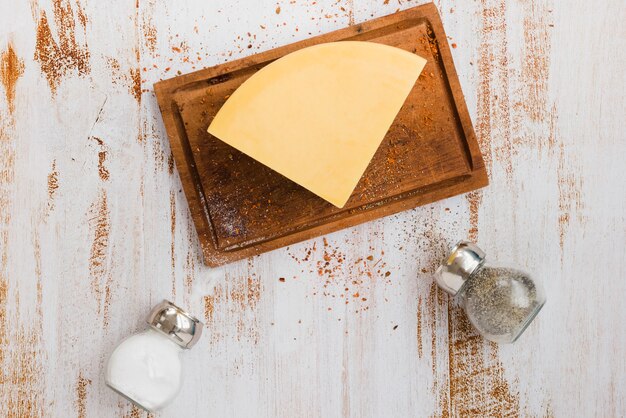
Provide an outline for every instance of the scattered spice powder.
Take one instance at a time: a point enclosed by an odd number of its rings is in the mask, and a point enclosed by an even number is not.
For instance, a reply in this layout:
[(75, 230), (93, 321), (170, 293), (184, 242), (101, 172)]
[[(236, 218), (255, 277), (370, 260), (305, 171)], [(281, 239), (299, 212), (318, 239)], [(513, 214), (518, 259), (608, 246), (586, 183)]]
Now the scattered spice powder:
[(61, 79), (71, 71), (76, 71), (80, 77), (90, 73), (90, 55), (87, 45), (79, 45), (75, 36), (75, 23), (73, 10), (68, 0), (54, 0), (53, 5), (53, 12), (59, 40), (57, 44), (51, 31), (46, 12), (42, 12), (37, 25), (36, 40), (34, 59), (40, 63), (41, 70), (46, 77), (52, 93), (55, 94)]
[(76, 404), (77, 416), (80, 418), (87, 418), (87, 392), (88, 386), (92, 383), (90, 379), (85, 378), (80, 371), (79, 374), (76, 385)]
[(171, 259), (172, 281), (172, 297), (175, 298), (176, 292), (176, 255), (175, 251), (176, 237), (176, 200), (174, 191), (170, 191), (170, 228), (171, 232), (170, 253)]
[(50, 201), (52, 202), (54, 198), (55, 193), (59, 186), (58, 178), (59, 174), (56, 168), (56, 158), (52, 163), (51, 171), (48, 175), (47, 181), (48, 187), (48, 196)]
[(101, 190), (97, 201), (92, 204), (87, 215), (89, 220), (89, 224), (92, 237), (92, 241), (89, 262), (89, 268), (91, 279), (92, 290), (100, 306), (102, 298), (101, 281), (106, 278), (108, 273), (106, 263), (108, 256), (110, 228), (110, 212), (108, 206), (106, 191)]
[[(477, 335), (462, 309), (449, 302), (448, 307), (449, 360), (450, 385), (449, 394), (453, 416), (515, 416), (519, 415), (519, 397), (510, 389), (499, 358), (497, 345), (488, 343)], [(509, 144), (508, 85), (506, 0), (480, 0), (479, 15), (481, 29), (479, 31), (480, 42), (478, 66), (479, 74), (476, 131), (488, 173), (491, 169), (491, 145), (497, 143)], [(478, 234), (479, 209), (482, 198), (481, 192), (471, 192), (467, 197), (470, 209), (470, 223), (469, 237), (473, 242)], [(493, 98), (496, 94), (501, 99), (501, 105), (494, 107)], [(493, 390), (476, 390), (476, 388), (493, 388)]]
[[(144, 21), (143, 26), (143, 31), (144, 43), (149, 52), (153, 53), (156, 51), (157, 41), (157, 32), (156, 27), (151, 23), (153, 22), (149, 21)], [(197, 26), (194, 29), (195, 32), (198, 33)]]
[(11, 43), (9, 43), (6, 51), (3, 52), (0, 56), (0, 80), (4, 87), (9, 113), (14, 113), (14, 104), (16, 85), (18, 78), (24, 74), (24, 62), (16, 54)]
[(129, 85), (129, 90), (138, 103), (141, 103), (142, 89), (141, 76), (139, 67), (129, 69), (130, 79), (131, 81)]
[(109, 172), (105, 165), (105, 161), (107, 156), (107, 150), (103, 150), (98, 152), (98, 166), (99, 176), (102, 181), (108, 181), (109, 177)]
[(205, 316), (207, 331), (211, 330), (209, 334), (214, 342), (229, 336), (233, 336), (238, 342), (244, 339), (257, 344), (260, 337), (258, 320), (255, 312), (262, 293), (261, 282), (253, 271), (253, 262), (249, 261), (249, 276), (226, 276), (224, 282), (215, 287), (212, 294), (204, 297)]

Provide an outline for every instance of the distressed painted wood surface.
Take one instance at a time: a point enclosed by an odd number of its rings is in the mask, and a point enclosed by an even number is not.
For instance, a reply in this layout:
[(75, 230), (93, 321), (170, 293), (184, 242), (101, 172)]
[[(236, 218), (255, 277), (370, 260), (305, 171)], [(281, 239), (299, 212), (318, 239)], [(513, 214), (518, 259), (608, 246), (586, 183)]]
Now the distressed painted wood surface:
[[(162, 298), (170, 298), (204, 318), (207, 330), (199, 345), (187, 353), (186, 386), (176, 402), (155, 417), (368, 417), (497, 416), (626, 417), (626, 279), (626, 136), (625, 132), (626, 10), (622, 0), (591, 1), (519, 0), (438, 1), (464, 91), (492, 180), (488, 189), (417, 209), (217, 269), (205, 268), (151, 88), (159, 79), (237, 58), (416, 5), (410, 0), (226, 1), (190, 1), (0, 0), (0, 372), (0, 415), (10, 417), (137, 417), (146, 416), (104, 387), (102, 369), (107, 355), (120, 339), (142, 328), (141, 317)], [(472, 331), (460, 310), (432, 284), (430, 276), (450, 245), (463, 236), (475, 239), (493, 258), (525, 266), (545, 282), (549, 301), (537, 320), (514, 346), (488, 344)]]

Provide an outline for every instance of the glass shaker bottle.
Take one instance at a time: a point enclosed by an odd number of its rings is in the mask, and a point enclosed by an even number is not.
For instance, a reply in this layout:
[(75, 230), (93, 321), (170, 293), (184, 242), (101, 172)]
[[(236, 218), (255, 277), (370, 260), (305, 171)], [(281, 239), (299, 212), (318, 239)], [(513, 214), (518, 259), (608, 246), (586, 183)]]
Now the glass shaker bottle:
[(516, 341), (535, 317), (545, 303), (546, 299), (542, 286), (526, 273), (515, 269), (489, 266), (485, 262), (486, 255), (475, 243), (461, 240), (451, 251), (449, 256), (438, 269), (435, 275), (436, 282), (443, 290), (454, 296), (464, 309), (471, 323), (486, 339), (499, 343), (511, 343)]
[(183, 372), (181, 358), (182, 352), (192, 347), (200, 337), (203, 323), (169, 301), (164, 300), (153, 308), (147, 319), (150, 328), (143, 332), (131, 336), (120, 343), (112, 353), (106, 365), (105, 376), (106, 385), (138, 406), (150, 412), (157, 411), (173, 400), (178, 393), (182, 383)]

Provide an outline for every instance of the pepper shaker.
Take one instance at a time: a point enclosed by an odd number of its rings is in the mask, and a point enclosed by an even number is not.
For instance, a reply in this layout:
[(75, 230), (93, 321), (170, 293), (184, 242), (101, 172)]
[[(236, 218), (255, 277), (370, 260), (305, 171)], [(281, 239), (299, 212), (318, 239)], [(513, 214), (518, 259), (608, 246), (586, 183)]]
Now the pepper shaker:
[(150, 412), (157, 411), (173, 400), (178, 393), (182, 383), (182, 372), (181, 353), (195, 344), (200, 337), (202, 329), (201, 322), (169, 301), (164, 300), (153, 308), (147, 319), (150, 328), (143, 332), (132, 336), (121, 342), (112, 353), (106, 366), (105, 375), (106, 384), (112, 389), (138, 406)]
[(449, 257), (444, 261), (435, 274), (435, 279), (439, 287), (455, 297), (464, 309), (471, 323), (486, 339), (499, 343), (514, 343), (536, 316), (545, 303), (546, 299), (542, 286), (528, 274), (516, 269), (491, 266), (485, 263), (486, 255), (475, 243), (461, 240), (451, 251)]

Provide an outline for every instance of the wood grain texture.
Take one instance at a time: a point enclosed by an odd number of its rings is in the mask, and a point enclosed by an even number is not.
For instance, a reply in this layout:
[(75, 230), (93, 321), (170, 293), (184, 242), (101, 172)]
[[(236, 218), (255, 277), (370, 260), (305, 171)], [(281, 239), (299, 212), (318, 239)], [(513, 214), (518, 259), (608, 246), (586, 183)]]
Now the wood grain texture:
[[(626, 229), (625, 130), (626, 12), (621, 1), (611, 0), (599, 5), (586, 1), (521, 0), (437, 1), (463, 90), (489, 172), (491, 186), (479, 192), (435, 203), (216, 269), (203, 267), (200, 249), (151, 88), (156, 81), (280, 46), (417, 5), (413, 0), (323, 0), (315, 2), (192, 1), (181, 4), (157, 0), (98, 2), (90, 0), (0, 1), (0, 359), (0, 415), (10, 417), (147, 417), (103, 386), (102, 369), (107, 355), (122, 338), (142, 328), (141, 317), (162, 298), (170, 298), (204, 318), (208, 328), (198, 346), (187, 353), (187, 380), (180, 397), (157, 417), (320, 417), (538, 416), (575, 417), (618, 417), (626, 415), (626, 309), (621, 301), (626, 291)], [(454, 240), (470, 235), (494, 258), (524, 266), (545, 282), (549, 303), (515, 346), (496, 346), (481, 340), (467, 325), (461, 312), (432, 283), (430, 275)]]
[[(433, 2), (400, 12), (214, 67), (175, 77), (156, 84), (155, 90), (174, 157), (202, 248), (205, 264), (215, 267), (419, 206), (486, 186), (488, 179), (439, 15)], [(206, 129), (226, 100), (245, 81), (270, 62), (303, 48), (322, 43), (346, 40), (382, 43), (417, 54), (427, 60), (424, 69), (345, 206), (339, 209), (300, 186), (209, 134)]]

